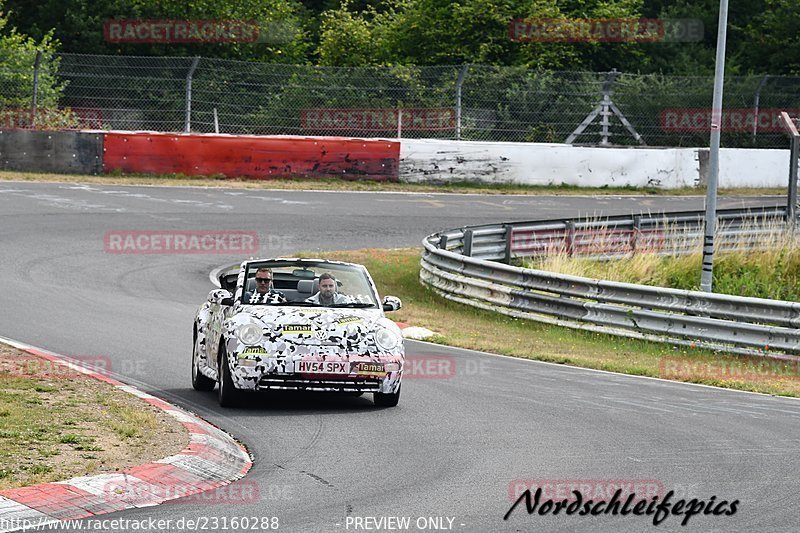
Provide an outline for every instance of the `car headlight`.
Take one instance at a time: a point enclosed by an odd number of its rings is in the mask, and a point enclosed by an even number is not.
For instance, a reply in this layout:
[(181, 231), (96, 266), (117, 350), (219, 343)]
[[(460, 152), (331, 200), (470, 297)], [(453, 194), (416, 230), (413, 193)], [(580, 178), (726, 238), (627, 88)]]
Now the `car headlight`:
[(263, 337), (263, 333), (262, 329), (259, 325), (252, 323), (240, 326), (237, 331), (237, 336), (242, 343), (246, 345), (254, 345), (260, 342)]
[(387, 328), (381, 327), (375, 332), (375, 339), (378, 346), (382, 349), (388, 351), (392, 350), (397, 347), (400, 341), (398, 336)]

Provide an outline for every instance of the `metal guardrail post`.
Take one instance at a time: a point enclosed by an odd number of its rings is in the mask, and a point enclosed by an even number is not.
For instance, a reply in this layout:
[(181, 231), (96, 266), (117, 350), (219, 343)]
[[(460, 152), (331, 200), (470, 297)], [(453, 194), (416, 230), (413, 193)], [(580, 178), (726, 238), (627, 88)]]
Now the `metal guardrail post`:
[(505, 231), (505, 242), (504, 257), (503, 262), (506, 264), (510, 264), (511, 262), (512, 242), (513, 230), (513, 224), (502, 224)]
[(800, 157), (800, 135), (794, 122), (787, 112), (782, 112), (781, 115), (784, 126), (791, 138), (789, 165), (788, 194), (787, 203), (787, 221), (793, 224), (795, 223), (797, 200), (798, 162), (798, 157)]
[(448, 238), (446, 234), (442, 234), (440, 237), (438, 247), (439, 249), (446, 250), (447, 246)]
[(189, 133), (191, 129), (191, 103), (192, 81), (193, 75), (198, 65), (200, 58), (195, 56), (186, 77), (186, 95), (185, 128), (184, 132)]
[(569, 220), (565, 222), (567, 230), (566, 241), (566, 252), (569, 257), (572, 257), (574, 253), (575, 226), (574, 220)]
[(33, 82), (32, 96), (31, 117), (31, 127), (35, 126), (38, 101), (38, 97), (39, 75), (42, 52), (37, 50), (34, 63)]
[(470, 228), (465, 228), (463, 235), (463, 256), (471, 257), (472, 253), (473, 235), (473, 230)]
[(631, 238), (630, 244), (631, 248), (631, 252), (635, 254), (637, 250), (639, 237), (641, 230), (641, 215), (633, 215), (633, 222)]

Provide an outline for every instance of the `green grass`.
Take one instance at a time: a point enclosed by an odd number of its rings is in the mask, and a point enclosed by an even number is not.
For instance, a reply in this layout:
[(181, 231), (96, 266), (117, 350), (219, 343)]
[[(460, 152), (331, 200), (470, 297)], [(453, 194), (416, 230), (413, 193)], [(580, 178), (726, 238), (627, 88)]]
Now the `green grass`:
[(403, 300), (403, 309), (388, 315), (394, 320), (428, 328), (439, 334), (433, 341), (438, 343), (512, 356), (637, 375), (668, 378), (779, 395), (800, 396), (800, 375), (797, 368), (787, 363), (776, 362), (768, 376), (762, 376), (752, 371), (764, 358), (720, 354), (709, 350), (630, 339), (522, 320), (452, 302), (440, 297), (419, 282), (420, 249), (398, 250), (362, 250), (307, 254), (364, 264), (369, 269), (382, 295), (395, 295)]

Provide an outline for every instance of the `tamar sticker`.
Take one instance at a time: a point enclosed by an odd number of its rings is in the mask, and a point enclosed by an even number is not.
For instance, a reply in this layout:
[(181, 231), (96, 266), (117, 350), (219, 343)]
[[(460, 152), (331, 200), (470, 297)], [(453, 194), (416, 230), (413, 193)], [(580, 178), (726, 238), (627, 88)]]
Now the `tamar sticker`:
[(363, 375), (372, 376), (382, 376), (386, 374), (384, 367), (382, 363), (376, 363), (362, 362), (358, 363), (357, 374), (363, 376)]
[(310, 325), (296, 324), (288, 324), (283, 326), (283, 334), (287, 334), (291, 335), (296, 334), (311, 334), (312, 330)]
[(360, 317), (356, 316), (345, 316), (340, 318), (335, 322), (339, 325), (349, 324), (350, 323), (361, 322), (364, 320)]
[(267, 350), (262, 347), (254, 346), (252, 347), (248, 347), (243, 350), (239, 355), (239, 357), (256, 356), (267, 355)]

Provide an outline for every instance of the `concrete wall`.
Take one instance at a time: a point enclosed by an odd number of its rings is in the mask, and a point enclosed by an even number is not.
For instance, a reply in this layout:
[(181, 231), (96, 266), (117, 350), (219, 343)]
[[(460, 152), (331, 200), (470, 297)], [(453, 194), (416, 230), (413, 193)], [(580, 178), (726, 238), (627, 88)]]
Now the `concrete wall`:
[[(403, 139), (401, 147), (400, 180), (410, 182), (436, 181), (440, 182), (469, 180), (490, 183), (507, 183), (531, 185), (555, 185), (564, 184), (589, 187), (610, 186), (622, 186), (676, 188), (704, 183), (707, 176), (707, 158), (701, 148), (616, 148), (582, 147), (558, 144), (499, 143), (483, 142)], [(720, 153), (720, 187), (782, 187), (787, 185), (789, 150), (724, 149)]]
[(103, 137), (102, 133), (92, 133), (73, 131), (39, 131), (21, 130), (0, 130), (0, 169), (33, 172), (46, 172), (74, 174), (97, 174), (103, 171)]
[[(0, 170), (89, 174), (114, 171), (145, 173), (182, 173), (188, 175), (216, 175), (265, 179), (283, 177), (332, 177), (413, 182), (470, 181), (532, 185), (619, 186), (672, 188), (695, 186), (706, 182), (708, 173), (708, 150), (697, 148), (616, 148), (582, 147), (559, 144), (504, 143), (416, 139), (392, 140), (325, 137), (194, 135), (142, 132), (58, 131), (0, 130)], [(789, 148), (785, 150), (721, 149), (719, 187), (786, 187), (788, 182)]]
[(108, 172), (116, 170), (129, 173), (180, 174), (201, 176), (218, 175), (264, 179), (288, 177), (301, 178), (327, 178), (364, 179), (397, 181), (400, 143), (396, 141), (325, 137), (246, 136), (207, 134), (177, 134), (142, 132), (107, 132), (105, 136), (104, 170)]

